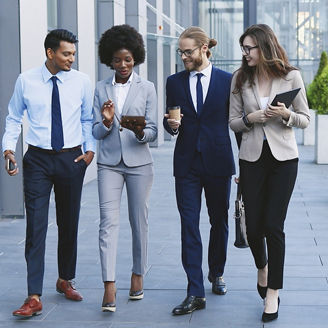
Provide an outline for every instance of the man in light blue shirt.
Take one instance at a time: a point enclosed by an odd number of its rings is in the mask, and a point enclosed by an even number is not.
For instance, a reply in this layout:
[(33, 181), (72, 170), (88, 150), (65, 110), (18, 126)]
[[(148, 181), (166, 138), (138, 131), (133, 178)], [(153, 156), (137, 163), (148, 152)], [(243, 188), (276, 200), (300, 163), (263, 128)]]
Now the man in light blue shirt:
[(43, 66), (22, 73), (17, 79), (14, 92), (8, 107), (9, 113), (6, 119), (6, 128), (2, 142), (2, 146), (5, 158), (12, 166), (7, 165), (7, 173), (12, 176), (18, 174), (19, 169), (15, 157), (15, 151), (17, 140), (21, 132), (22, 119), (25, 111), (29, 122), (29, 128), (26, 138), (28, 149), (24, 156), (23, 161), (24, 194), (25, 198), (27, 223), (25, 253), (27, 267), (28, 297), (20, 308), (12, 313), (16, 316), (25, 317), (41, 314), (42, 310), (41, 300), (44, 270), (45, 243), (48, 221), (49, 200), (52, 187), (54, 187), (58, 230), (58, 269), (59, 277), (56, 284), (56, 291), (64, 294), (66, 298), (77, 301), (81, 301), (82, 297), (72, 284), (71, 280), (75, 278), (77, 246), (77, 236), (82, 186), (86, 168), (93, 160), (96, 144), (92, 134), (92, 96), (90, 80), (86, 75), (70, 68), (75, 59), (77, 39), (75, 35), (66, 30), (58, 29), (50, 32), (47, 36), (44, 43), (47, 59)]

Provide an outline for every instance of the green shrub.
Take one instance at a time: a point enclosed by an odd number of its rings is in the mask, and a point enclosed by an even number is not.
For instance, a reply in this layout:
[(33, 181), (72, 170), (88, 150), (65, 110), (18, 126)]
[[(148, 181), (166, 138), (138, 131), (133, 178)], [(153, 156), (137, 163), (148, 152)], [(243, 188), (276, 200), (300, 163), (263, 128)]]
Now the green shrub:
[(321, 56), (318, 70), (314, 79), (321, 74), (324, 69), (328, 64), (328, 59), (327, 54), (324, 50), (321, 54)]
[(312, 90), (311, 91), (312, 95), (313, 107), (317, 112), (319, 114), (328, 114), (328, 66), (326, 66), (321, 73), (316, 79)]
[(328, 59), (327, 54), (324, 50), (321, 55), (319, 67), (313, 81), (308, 85), (307, 90), (307, 96), (310, 108), (314, 109), (320, 114), (328, 114), (328, 70), (327, 72), (328, 66)]

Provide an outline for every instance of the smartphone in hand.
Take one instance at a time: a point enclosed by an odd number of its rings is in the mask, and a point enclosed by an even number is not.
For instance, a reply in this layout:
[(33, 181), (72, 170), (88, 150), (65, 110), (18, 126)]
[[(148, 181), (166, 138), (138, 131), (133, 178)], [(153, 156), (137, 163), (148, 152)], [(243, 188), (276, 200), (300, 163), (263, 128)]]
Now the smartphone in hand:
[(15, 170), (16, 166), (8, 157), (6, 160), (6, 169), (7, 171), (11, 171)]

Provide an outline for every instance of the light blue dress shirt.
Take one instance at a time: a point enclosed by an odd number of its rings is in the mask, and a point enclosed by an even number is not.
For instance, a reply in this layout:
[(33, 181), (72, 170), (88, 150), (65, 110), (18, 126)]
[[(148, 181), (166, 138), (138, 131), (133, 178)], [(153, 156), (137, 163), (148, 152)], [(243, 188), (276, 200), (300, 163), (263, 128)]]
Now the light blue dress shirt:
[[(14, 92), (8, 106), (9, 113), (6, 119), (6, 127), (2, 142), (3, 151), (7, 150), (11, 150), (15, 151), (17, 141), (21, 132), (21, 128), (24, 112), (26, 109), (29, 126), (27, 135), (25, 140), (27, 144), (46, 149), (52, 149), (51, 144), (51, 101), (53, 84), (51, 80), (52, 75), (44, 64), (43, 66), (29, 70), (19, 75), (15, 87)], [(93, 121), (92, 108), (92, 92), (90, 80), (86, 74), (72, 69), (68, 72), (62, 71), (56, 73), (60, 99), (64, 141), (64, 148), (71, 148), (82, 144), (84, 152), (89, 151), (95, 152), (96, 148), (96, 142), (92, 135), (92, 125)]]

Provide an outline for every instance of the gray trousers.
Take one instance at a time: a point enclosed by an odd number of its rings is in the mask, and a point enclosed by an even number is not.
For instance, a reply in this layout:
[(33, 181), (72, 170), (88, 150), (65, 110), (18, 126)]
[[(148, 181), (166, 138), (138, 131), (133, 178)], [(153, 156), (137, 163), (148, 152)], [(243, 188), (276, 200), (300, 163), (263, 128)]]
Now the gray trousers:
[(148, 222), (148, 202), (151, 188), (153, 181), (153, 164), (149, 164), (136, 167), (128, 167), (121, 161), (116, 167), (98, 164), (98, 187), (100, 211), (99, 240), (100, 257), (102, 270), (102, 275), (103, 281), (115, 281), (116, 263), (117, 248), (119, 231), (119, 222), (121, 198), (124, 182), (126, 185), (128, 202), (129, 220), (132, 231), (132, 241), (133, 263), (132, 272), (139, 275), (143, 275), (147, 267)]

